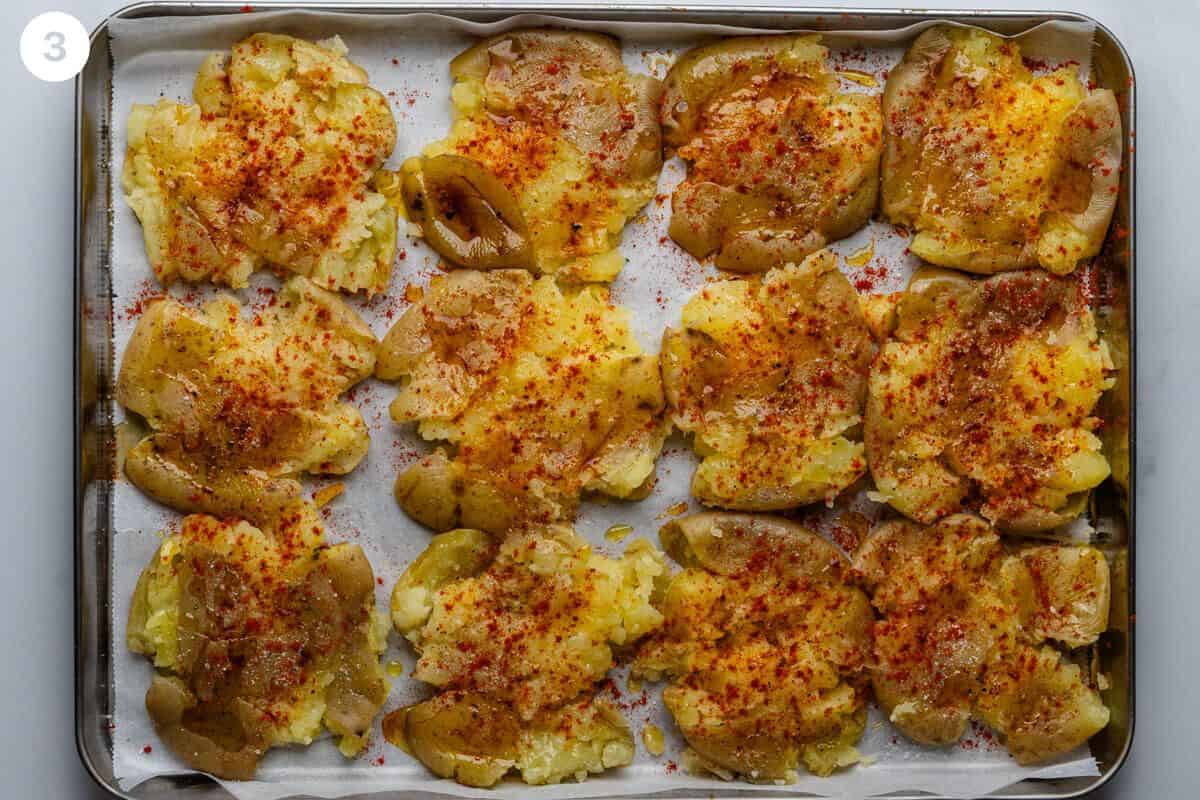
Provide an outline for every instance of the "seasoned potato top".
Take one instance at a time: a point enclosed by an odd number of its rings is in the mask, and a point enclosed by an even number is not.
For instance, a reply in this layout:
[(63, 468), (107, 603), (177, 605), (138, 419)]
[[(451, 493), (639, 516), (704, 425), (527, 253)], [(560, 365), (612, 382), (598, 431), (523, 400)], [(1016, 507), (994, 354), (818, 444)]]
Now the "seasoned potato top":
[(707, 505), (746, 510), (781, 509), (832, 498), (866, 472), (863, 446), (852, 432), (861, 422), (872, 347), (856, 292), (837, 269), (835, 256), (824, 250), (797, 264), (774, 269), (758, 280), (734, 280), (708, 284), (682, 308), (682, 328), (665, 331), (662, 350), (663, 379), (674, 422), (680, 430), (694, 434), (696, 451), (703, 457), (692, 481), (692, 492)]
[(371, 181), (395, 145), (396, 126), (385, 96), (367, 86), (367, 73), (346, 58), (346, 47), (337, 38), (317, 44), (275, 34), (256, 34), (234, 45), (231, 55), (214, 53), (202, 63), (193, 89), (195, 106), (161, 100), (155, 105), (134, 105), (129, 120), (123, 186), (126, 198), (143, 225), (147, 255), (160, 282), (209, 280), (234, 287), (245, 286), (249, 273), (268, 265), (305, 275), (324, 288), (375, 293), (386, 289), (395, 252), (396, 215), (383, 196), (370, 188)]
[(511, 706), (521, 720), (532, 721), (540, 710), (556, 707), (593, 687), (613, 665), (613, 647), (629, 645), (661, 625), (663, 617), (656, 608), (656, 588), (667, 571), (661, 555), (644, 541), (634, 542), (618, 560), (597, 554), (567, 527), (557, 526), (512, 534), (502, 542), (480, 531), (461, 529), (436, 536), (429, 547), (404, 573), (391, 595), (393, 625), (412, 642), (420, 654), (413, 677), (439, 687), (480, 693)]
[(882, 498), (910, 518), (926, 523), (975, 505), (986, 519), (1016, 533), (1043, 530), (1071, 521), (1083, 510), (1088, 491), (1108, 477), (1109, 469), (1094, 431), (1101, 423), (1092, 413), (1101, 395), (1110, 385), (1111, 361), (1081, 289), (1075, 282), (1040, 272), (1008, 273), (980, 281), (940, 270), (919, 272), (899, 301), (894, 329), (878, 355), (871, 373), (865, 432), (868, 462)]
[(386, 644), (387, 618), (375, 611), (373, 571), (358, 545), (326, 545), (316, 511), (308, 504), (293, 505), (270, 535), (243, 521), (196, 515), (185, 518), (179, 532), (166, 537), (139, 578), (132, 600), (127, 627), (128, 648), (151, 657), (157, 670), (146, 696), (147, 709), (161, 739), (192, 767), (226, 779), (252, 779), (261, 756), (272, 746), (311, 743), (325, 728), (335, 735), (344, 754), (351, 757), (363, 747), (370, 727), (389, 691), (378, 659)]
[(1108, 563), (1099, 551), (1086, 546), (1038, 546), (1007, 552), (997, 534), (983, 521), (971, 515), (954, 515), (927, 529), (906, 520), (886, 523), (871, 534), (855, 555), (855, 565), (882, 617), (874, 626), (875, 651), (871, 671), (876, 697), (895, 725), (914, 740), (935, 745), (957, 742), (972, 716), (995, 728), (1020, 763), (1049, 760), (1076, 747), (1107, 724), (1109, 713), (1079, 667), (1063, 659), (1048, 640), (1071, 648), (1093, 643), (1107, 627), (1110, 592)]
[(571, 518), (581, 492), (588, 491), (626, 499), (647, 491), (668, 426), (660, 417), (665, 404), (657, 358), (643, 354), (628, 327), (628, 312), (609, 303), (607, 290), (597, 286), (560, 289), (550, 277), (535, 279), (523, 270), (490, 271), (460, 271), (436, 278), (423, 297), (400, 318), (384, 340), (376, 372), (379, 378), (402, 381), (390, 413), (397, 422), (417, 421), (423, 438), (448, 441), (456, 450), (451, 458), (442, 450), (410, 467), (396, 482), (396, 496), (405, 510), (420, 522), (440, 531), (462, 525), (500, 532), (522, 521), (557, 521)]
[(288, 505), (299, 494), (299, 485), (288, 477), (301, 473), (343, 474), (352, 470), (367, 453), (368, 434), (358, 409), (339, 400), (339, 395), (371, 374), (375, 364), (375, 339), (363, 320), (337, 297), (297, 275), (273, 299), (273, 304), (246, 320), (235, 299), (220, 297), (197, 310), (169, 297), (153, 301), (138, 322), (123, 357), (116, 389), (117, 401), (143, 418), (153, 432), (126, 455), (125, 470), (132, 481), (152, 496), (181, 510), (247, 516), (263, 523), (269, 512)]
[(1036, 77), (1024, 65), (1018, 45), (982, 30), (939, 26), (923, 32), (888, 78), (883, 103), (885, 140), (881, 209), (891, 221), (916, 229), (911, 252), (934, 264), (985, 273), (1039, 266), (1063, 275), (1100, 250), (1116, 203), (1121, 159), (1121, 124), (1115, 97), (1110, 90), (1086, 90), (1071, 64)]
[(676, 189), (672, 201), (671, 238), (699, 259), (713, 255), (718, 268), (747, 272), (762, 271), (803, 257), (863, 226), (875, 209), (883, 128), (878, 97), (840, 92), (836, 75), (826, 65), (827, 52), (815, 36), (766, 36), (729, 39), (689, 51), (672, 67), (667, 77), (662, 110), (665, 140), (690, 164), (687, 179)]
[(657, 109), (661, 86), (656, 79), (626, 72), (617, 41), (600, 34), (546, 30), (521, 30), (490, 37), (460, 54), (451, 64), (455, 120), (448, 137), (427, 147), (422, 158), (410, 159), (404, 166), (404, 200), (411, 219), (420, 225), (434, 250), (454, 264), (472, 268), (521, 267), (575, 281), (607, 281), (615, 278), (624, 261), (616, 249), (623, 226), (653, 197), (662, 157)]
[(642, 646), (633, 665), (635, 674), (673, 680), (664, 692), (664, 701), (691, 747), (692, 768), (764, 782), (788, 780), (801, 761), (814, 773), (826, 775), (859, 759), (854, 747), (865, 726), (867, 695), (859, 679), (869, 656), (871, 613), (866, 595), (846, 581), (849, 564), (835, 547), (799, 525), (779, 518), (724, 513), (702, 513), (671, 522), (661, 532), (664, 548), (686, 568), (670, 582), (663, 605), (665, 626)]

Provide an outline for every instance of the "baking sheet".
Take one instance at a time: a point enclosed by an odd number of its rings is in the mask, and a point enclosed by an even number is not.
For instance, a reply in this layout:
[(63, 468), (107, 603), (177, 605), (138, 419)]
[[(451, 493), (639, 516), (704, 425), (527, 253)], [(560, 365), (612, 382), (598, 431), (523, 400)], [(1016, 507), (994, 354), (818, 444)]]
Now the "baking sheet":
[[(373, 85), (388, 96), (397, 120), (398, 140), (391, 167), (449, 131), (450, 115), (448, 61), (478, 37), (514, 27), (553, 24), (618, 34), (629, 69), (662, 76), (675, 56), (708, 36), (762, 32), (754, 29), (683, 23), (602, 23), (526, 15), (489, 25), (426, 14), (382, 15), (293, 12), (268, 12), (219, 16), (112, 21), (110, 28), (114, 78), (112, 286), (115, 354), (122, 354), (144, 298), (161, 292), (145, 256), (140, 226), (121, 198), (120, 172), (125, 146), (124, 118), (133, 102), (153, 102), (161, 96), (190, 102), (191, 83), (203, 56), (255, 31), (276, 31), (317, 39), (339, 34), (350, 48), (350, 58), (368, 70)], [(355, 760), (344, 760), (327, 737), (306, 748), (275, 749), (264, 758), (255, 781), (223, 784), (238, 798), (269, 800), (295, 794), (330, 797), (375, 791), (424, 791), (470, 797), (584, 798), (683, 790), (703, 791), (802, 792), (851, 798), (904, 790), (922, 790), (948, 796), (980, 796), (1026, 778), (1098, 776), (1095, 761), (1084, 747), (1048, 767), (1021, 768), (979, 728), (949, 748), (924, 748), (908, 742), (875, 710), (859, 748), (869, 761), (825, 779), (802, 773), (790, 786), (748, 786), (686, 775), (679, 763), (683, 745), (660, 701), (660, 685), (628, 692), (622, 670), (614, 670), (614, 682), (639, 744), (635, 764), (577, 783), (535, 788), (513, 783), (478, 791), (434, 778), (423, 766), (383, 740), (376, 724), (369, 748)], [(142, 703), (153, 670), (148, 660), (126, 651), (125, 618), (136, 577), (162, 538), (157, 532), (177, 526), (181, 516), (151, 502), (123, 479), (115, 485), (112, 505), (113, 771), (125, 790), (153, 776), (189, 771), (155, 736)], [(391, 424), (386, 408), (396, 389), (372, 379), (357, 387), (349, 398), (360, 408), (372, 434), (369, 455), (345, 481), (346, 493), (325, 509), (328, 539), (359, 542), (382, 581), (376, 601), (385, 609), (393, 582), (429, 541), (430, 532), (405, 517), (389, 491), (397, 472), (432, 448), (411, 429)], [(628, 262), (612, 288), (613, 301), (631, 308), (636, 335), (647, 350), (656, 353), (663, 328), (677, 323), (681, 306), (716, 270), (698, 264), (666, 237), (671, 192), (685, 172), (677, 158), (665, 164), (656, 199), (626, 230), (621, 246)], [(657, 530), (680, 501), (699, 511), (687, 490), (695, 460), (685, 442), (676, 434), (666, 444), (653, 494), (639, 503), (583, 503), (576, 528), (603, 552), (622, 549), (602, 537), (609, 525), (628, 524), (655, 543)], [(832, 247), (849, 279), (862, 291), (885, 292), (902, 290), (918, 261), (907, 253), (907, 240), (888, 225), (876, 222)], [(879, 93), (886, 74), (924, 23), (893, 32), (823, 33), (836, 69), (874, 74), (877, 87), (844, 80), (846, 90)], [(420, 241), (402, 237), (389, 292), (372, 300), (350, 300), (380, 338), (405, 308), (405, 285), (426, 285), (438, 272), (436, 255)], [(1025, 54), (1052, 65), (1075, 62), (1084, 77), (1088, 72), (1093, 30), (1085, 23), (1049, 22), (1020, 36)], [(249, 307), (265, 305), (280, 282), (270, 275), (254, 275), (248, 288), (235, 293)], [(386, 711), (428, 696), (422, 685), (405, 677), (394, 679)], [(668, 751), (657, 759), (645, 752), (636, 733), (650, 721), (667, 733)], [(408, 675), (415, 657), (394, 632), (384, 660), (402, 662)], [(198, 304), (215, 294), (211, 288), (176, 285), (170, 294)], [(845, 257), (869, 247), (874, 251), (867, 265), (851, 266)], [(310, 491), (333, 481), (307, 480)], [(870, 514), (874, 505), (863, 497), (857, 503)]]

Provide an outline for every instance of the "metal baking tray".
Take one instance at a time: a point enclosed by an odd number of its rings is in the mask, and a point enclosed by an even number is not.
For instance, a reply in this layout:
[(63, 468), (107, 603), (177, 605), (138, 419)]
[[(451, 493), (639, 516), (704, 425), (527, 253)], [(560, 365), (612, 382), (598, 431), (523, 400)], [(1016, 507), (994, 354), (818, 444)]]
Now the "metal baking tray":
[[(92, 33), (92, 57), (76, 81), (75, 192), (75, 308), (74, 515), (76, 622), (76, 744), (83, 764), (97, 783), (117, 797), (229, 797), (220, 785), (200, 775), (157, 777), (127, 794), (116, 786), (112, 766), (111, 582), (110, 575), (113, 473), (117, 448), (112, 393), (117, 354), (113, 352), (110, 248), (114, 202), (109, 178), (118, 164), (108, 157), (115, 114), (111, 101), (113, 63), (109, 51), (110, 22), (120, 19), (227, 14), (243, 11), (242, 2), (141, 2), (111, 13)], [(1015, 34), (1048, 20), (1094, 22), (1093, 82), (1118, 94), (1126, 139), (1120, 194), (1101, 268), (1116, 276), (1117, 319), (1128, 342), (1128, 366), (1119, 377), (1134, 398), (1136, 382), (1135, 317), (1135, 85), (1132, 65), (1124, 47), (1105, 26), (1081, 14), (1050, 11), (928, 11), (793, 7), (784, 2), (703, 6), (680, 3), (669, 5), (595, 4), (557, 0), (534, 4), (429, 2), (356, 3), (319, 1), (264, 8), (377, 14), (432, 12), (485, 23), (522, 13), (543, 13), (576, 20), (695, 22), (786, 29), (873, 31), (893, 29), (928, 20), (948, 20), (982, 27), (1003, 34)], [(1098, 777), (1022, 781), (995, 793), (1005, 798), (1065, 798), (1081, 796), (1108, 782), (1125, 761), (1132, 743), (1134, 720), (1134, 589), (1135, 469), (1130, 469), (1128, 491), (1120, 492), (1109, 480), (1097, 492), (1092, 505), (1093, 522), (1114, 569), (1112, 622), (1098, 649), (1100, 668), (1111, 680), (1103, 696), (1113, 712), (1111, 724), (1090, 742), (1101, 772)], [(1126, 410), (1130, 465), (1135, 465), (1136, 415), (1131, 400)], [(746, 795), (737, 784), (729, 784), (725, 796)], [(919, 793), (887, 795), (893, 798), (930, 796)]]

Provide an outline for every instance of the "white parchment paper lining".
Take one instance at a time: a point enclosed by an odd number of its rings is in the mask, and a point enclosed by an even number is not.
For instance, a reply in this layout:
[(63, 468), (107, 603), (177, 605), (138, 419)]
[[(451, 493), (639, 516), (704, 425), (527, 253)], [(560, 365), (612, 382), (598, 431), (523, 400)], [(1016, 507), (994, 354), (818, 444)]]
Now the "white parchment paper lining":
[[(160, 96), (191, 102), (191, 82), (203, 57), (257, 31), (285, 32), (311, 39), (340, 35), (375, 86), (391, 99), (399, 130), (392, 166), (447, 132), (451, 119), (449, 61), (476, 37), (526, 25), (558, 25), (605, 31), (621, 37), (627, 67), (662, 77), (675, 55), (709, 36), (763, 32), (755, 29), (671, 22), (653, 23), (576, 22), (541, 16), (521, 16), (488, 25), (428, 14), (378, 15), (278, 11), (220, 16), (113, 21), (113, 229), (112, 270), (115, 352), (120, 355), (136, 322), (138, 299), (159, 292), (144, 252), (140, 226), (121, 196), (120, 173), (126, 146), (125, 117), (133, 102), (154, 103)], [(667, 732), (668, 752), (656, 759), (640, 748), (634, 765), (580, 782), (534, 788), (511, 782), (492, 790), (474, 790), (436, 778), (375, 731), (368, 750), (353, 761), (344, 760), (326, 737), (307, 748), (280, 749), (267, 754), (254, 781), (224, 785), (241, 800), (273, 800), (291, 795), (330, 797), (377, 792), (427, 792), (453, 796), (552, 799), (620, 796), (680, 790), (687, 794), (791, 792), (854, 798), (902, 790), (922, 790), (955, 797), (980, 796), (1029, 777), (1059, 778), (1099, 774), (1085, 747), (1050, 766), (1022, 768), (977, 730), (957, 746), (937, 749), (914, 746), (886, 723), (876, 708), (859, 748), (870, 760), (827, 779), (806, 775), (787, 787), (750, 786), (694, 777), (673, 768), (683, 747), (654, 685), (637, 694), (625, 690), (623, 670), (615, 673), (634, 731), (651, 721)], [(126, 613), (137, 576), (162, 538), (158, 532), (178, 524), (180, 516), (146, 499), (125, 481), (117, 482), (113, 500), (113, 767), (120, 785), (128, 789), (153, 776), (188, 771), (156, 737), (142, 703), (153, 670), (147, 659), (129, 654), (124, 643)], [(391, 424), (385, 409), (395, 389), (372, 379), (351, 394), (371, 428), (370, 455), (346, 481), (346, 493), (327, 508), (327, 538), (359, 542), (382, 581), (377, 600), (384, 609), (394, 580), (429, 541), (430, 533), (404, 517), (389, 490), (398, 470), (429, 449), (410, 429)], [(612, 288), (613, 300), (631, 308), (637, 335), (646, 349), (656, 353), (662, 330), (677, 321), (681, 306), (715, 271), (696, 262), (666, 238), (670, 193), (683, 175), (683, 164), (673, 159), (662, 172), (657, 200), (626, 230), (621, 246), (628, 263)], [(605, 552), (618, 549), (602, 537), (609, 525), (625, 522), (653, 541), (669, 506), (689, 501), (688, 486), (695, 459), (677, 435), (667, 443), (653, 494), (639, 503), (584, 504), (576, 528)], [(868, 264), (842, 267), (861, 290), (887, 292), (903, 288), (917, 260), (906, 253), (907, 240), (883, 223), (876, 222), (832, 248), (844, 257), (874, 248)], [(923, 24), (892, 32), (824, 33), (835, 68), (873, 74), (878, 86), (845, 80), (847, 90), (881, 93), (883, 78)], [(437, 258), (421, 241), (403, 238), (388, 294), (372, 301), (351, 300), (380, 338), (404, 309), (403, 290), (408, 283), (423, 285), (437, 272)], [(1020, 36), (1025, 54), (1055, 64), (1074, 61), (1087, 78), (1093, 31), (1089, 24), (1045, 23)], [(262, 304), (279, 282), (269, 275), (255, 275), (250, 287), (237, 293), (246, 305)], [(388, 710), (421, 698), (426, 692), (414, 680), (395, 678)], [(212, 289), (176, 285), (170, 294), (197, 303), (213, 294)], [(402, 661), (410, 673), (414, 655), (393, 636), (386, 659)]]

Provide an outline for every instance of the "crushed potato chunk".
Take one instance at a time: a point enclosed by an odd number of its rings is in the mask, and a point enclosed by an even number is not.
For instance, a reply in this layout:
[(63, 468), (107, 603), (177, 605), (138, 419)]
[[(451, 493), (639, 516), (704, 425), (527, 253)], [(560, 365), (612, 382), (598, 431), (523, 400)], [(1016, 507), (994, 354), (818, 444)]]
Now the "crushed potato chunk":
[(386, 289), (396, 249), (397, 215), (384, 196), (369, 186), (395, 145), (396, 129), (390, 106), (383, 95), (367, 85), (367, 73), (349, 61), (339, 38), (315, 44), (287, 36), (261, 33), (236, 43), (230, 54), (212, 54), (202, 64), (193, 87), (194, 106), (163, 100), (154, 105), (134, 105), (128, 121), (128, 144), (122, 181), (125, 197), (142, 224), (147, 254), (159, 282), (211, 280), (234, 288), (245, 286), (251, 272), (269, 265), (307, 276), (323, 288), (376, 293)]
[(786, 36), (734, 37), (684, 53), (667, 74), (663, 103), (664, 138), (689, 165), (688, 176), (673, 194), (670, 236), (696, 258), (713, 257), (718, 268), (743, 272), (762, 271), (805, 256), (863, 227), (876, 207), (882, 127), (879, 98), (864, 93), (840, 91), (837, 75), (827, 65), (827, 51), (816, 36)]
[(420, 301), (408, 309), (388, 333), (381, 348), (375, 376), (402, 382), (390, 414), (396, 422), (416, 421), (422, 438), (449, 442), (454, 453), (441, 449), (402, 472), (395, 485), (397, 499), (408, 514), (436, 531), (462, 526), (500, 532), (528, 520), (541, 523), (572, 519), (581, 492), (636, 499), (647, 492), (669, 424), (661, 418), (665, 403), (657, 358), (643, 354), (629, 329), (627, 311), (609, 304), (607, 289), (597, 286), (561, 288), (548, 276), (538, 279), (519, 269), (486, 272), (457, 271), (435, 279)]
[(1037, 546), (1007, 551), (993, 529), (980, 518), (960, 513), (926, 529), (909, 521), (894, 521), (877, 528), (859, 548), (854, 563), (882, 617), (874, 625), (875, 650), (871, 674), (877, 700), (901, 732), (921, 743), (941, 745), (957, 742), (972, 717), (991, 725), (1021, 764), (1045, 761), (1076, 748), (1107, 724), (1110, 713), (1080, 667), (1066, 659), (1050, 642), (1072, 647), (1094, 643), (1107, 626), (1110, 595), (1109, 568), (1102, 553), (1087, 546)]
[(244, 319), (237, 301), (225, 295), (197, 310), (171, 298), (156, 299), (140, 318), (124, 354), (116, 389), (117, 402), (144, 419), (152, 432), (126, 454), (124, 469), (131, 482), (156, 499), (182, 511), (240, 516), (264, 525), (273, 513), (292, 504), (301, 494), (297, 474), (346, 474), (367, 455), (368, 428), (355, 407), (339, 400), (339, 395), (370, 375), (374, 367), (376, 340), (367, 325), (339, 298), (297, 275), (274, 297), (275, 302), (250, 319)]
[(798, 524), (780, 518), (724, 513), (700, 513), (669, 523), (660, 531), (665, 550), (686, 568), (669, 583), (663, 603), (664, 627), (641, 646), (634, 663), (634, 675), (671, 680), (662, 697), (690, 747), (688, 768), (730, 778), (736, 775), (753, 782), (790, 781), (801, 763), (814, 774), (827, 775), (860, 760), (855, 745), (865, 729), (867, 695), (864, 672), (870, 647), (871, 609), (865, 594), (847, 582), (849, 564), (835, 547)]
[(658, 107), (661, 85), (653, 78), (626, 72), (617, 41), (601, 34), (550, 30), (519, 30), (488, 38), (457, 56), (451, 64), (455, 118), (450, 134), (404, 164), (403, 198), (410, 219), (419, 225), (430, 244), (443, 257), (460, 266), (481, 269), (520, 267), (574, 281), (611, 281), (625, 263), (617, 248), (623, 227), (654, 195), (661, 158)]
[(1116, 100), (1111, 90), (1086, 90), (1071, 64), (1035, 77), (1024, 64), (1018, 44), (977, 28), (937, 26), (923, 32), (888, 78), (883, 101), (885, 144), (882, 171), (882, 211), (890, 221), (916, 230), (910, 251), (933, 264), (984, 273), (1038, 266), (1063, 275), (1100, 251), (1116, 204), (1120, 174), (1122, 128)]
[(386, 646), (387, 618), (375, 610), (373, 572), (359, 546), (351, 544), (327, 545), (314, 507), (301, 503), (289, 509), (269, 534), (243, 521), (195, 515), (185, 518), (179, 532), (166, 537), (139, 578), (133, 595), (126, 632), (129, 649), (152, 659), (157, 670), (146, 696), (147, 709), (162, 741), (192, 767), (226, 779), (250, 779), (268, 748), (290, 744), (308, 745), (326, 728), (338, 739), (338, 747), (348, 758), (360, 751), (389, 690), (378, 658)]
[(834, 255), (824, 250), (795, 265), (774, 269), (759, 280), (735, 280), (708, 284), (682, 308), (682, 328), (665, 332), (662, 350), (663, 377), (673, 421), (680, 430), (694, 434), (694, 447), (702, 459), (692, 481), (692, 493), (707, 505), (743, 510), (775, 510), (833, 498), (865, 473), (866, 463), (859, 437), (872, 344), (855, 291), (837, 268)]
[(868, 461), (879, 493), (898, 511), (925, 524), (978, 503), (982, 516), (1013, 533), (1041, 531), (1069, 522), (1083, 510), (1089, 491), (1108, 476), (1109, 468), (1095, 431), (1100, 421), (1092, 414), (1103, 392), (1111, 386), (1112, 363), (1105, 343), (1098, 338), (1094, 317), (1077, 283), (1039, 271), (1011, 272), (981, 280), (933, 269), (918, 273), (899, 303), (894, 329), (877, 356), (870, 378), (865, 430)]
[(392, 622), (420, 654), (413, 676), (444, 691), (433, 699), (388, 715), (384, 734), (438, 774), (472, 786), (491, 786), (514, 768), (528, 784), (554, 783), (630, 763), (634, 749), (632, 731), (610, 702), (595, 694), (595, 685), (613, 665), (613, 648), (630, 646), (663, 623), (656, 607), (667, 570), (661, 555), (645, 541), (633, 542), (619, 560), (597, 554), (567, 527), (555, 526), (508, 535), (502, 542), (482, 531), (461, 529), (439, 534), (402, 576), (392, 594)]

